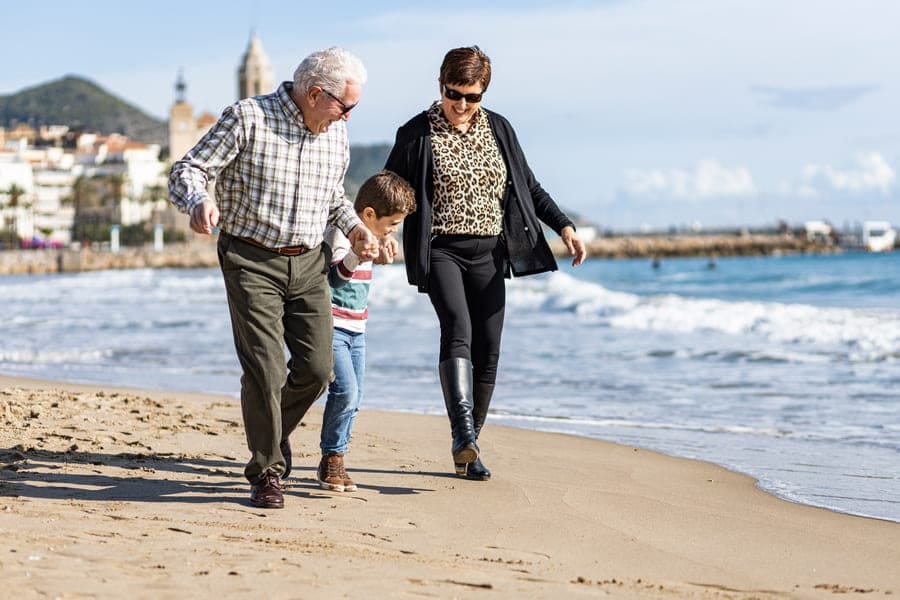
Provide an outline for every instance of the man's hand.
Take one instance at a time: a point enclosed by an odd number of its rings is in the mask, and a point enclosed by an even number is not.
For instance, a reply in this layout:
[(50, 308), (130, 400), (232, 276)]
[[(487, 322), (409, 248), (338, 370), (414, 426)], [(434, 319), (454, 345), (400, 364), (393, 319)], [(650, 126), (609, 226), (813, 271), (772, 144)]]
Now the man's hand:
[(218, 208), (212, 200), (206, 200), (192, 208), (190, 215), (190, 226), (193, 231), (202, 234), (211, 234), (212, 228), (216, 226), (218, 222), (220, 214)]
[(565, 226), (561, 233), (561, 238), (567, 248), (570, 255), (575, 257), (572, 262), (572, 266), (577, 267), (583, 262), (587, 255), (587, 251), (584, 244), (577, 235), (573, 227)]
[(378, 256), (379, 252), (379, 245), (378, 240), (363, 224), (358, 224), (351, 229), (347, 236), (355, 253), (363, 260), (372, 260)]
[(352, 252), (359, 258), (360, 262), (368, 262), (374, 260), (372, 259), (369, 245), (366, 239), (359, 237), (351, 246)]

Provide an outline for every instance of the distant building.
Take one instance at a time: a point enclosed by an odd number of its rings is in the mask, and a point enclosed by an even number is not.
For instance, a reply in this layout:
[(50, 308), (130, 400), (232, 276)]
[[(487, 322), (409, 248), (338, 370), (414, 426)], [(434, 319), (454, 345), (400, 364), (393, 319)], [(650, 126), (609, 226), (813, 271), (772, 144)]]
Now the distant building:
[(238, 68), (238, 100), (272, 92), (274, 90), (272, 66), (262, 47), (262, 43), (254, 32), (251, 37), (246, 51)]
[[(120, 134), (81, 133), (74, 138), (74, 148), (51, 144), (61, 141), (66, 126), (41, 127), (38, 145), (29, 144), (24, 137), (7, 143), (7, 147), (0, 151), (0, 225), (7, 245), (14, 237), (25, 243), (38, 239), (61, 244), (71, 241), (70, 235), (76, 218), (85, 216), (123, 225), (139, 224), (152, 219), (155, 212), (166, 208), (165, 196), (156, 192), (163, 189), (165, 165), (159, 160), (160, 146), (133, 141)], [(83, 182), (81, 198), (85, 202), (75, 201), (74, 188), (79, 178)], [(14, 200), (11, 189), (14, 185), (20, 191)]]
[(813, 220), (804, 222), (804, 230), (807, 241), (828, 244), (832, 243), (834, 232), (833, 227), (827, 222), (819, 220)]
[(863, 246), (867, 251), (874, 252), (883, 252), (893, 250), (897, 239), (897, 232), (888, 221), (865, 221), (863, 224), (863, 233), (862, 238)]
[(181, 158), (200, 140), (216, 121), (214, 116), (207, 112), (205, 112), (195, 119), (192, 105), (186, 99), (186, 92), (187, 86), (182, 74), (180, 72), (176, 84), (176, 99), (170, 110), (169, 121), (169, 155), (173, 161)]
[(28, 144), (32, 144), (37, 140), (39, 132), (32, 127), (24, 123), (20, 123), (10, 130), (5, 131), (5, 142), (14, 141), (22, 141)]

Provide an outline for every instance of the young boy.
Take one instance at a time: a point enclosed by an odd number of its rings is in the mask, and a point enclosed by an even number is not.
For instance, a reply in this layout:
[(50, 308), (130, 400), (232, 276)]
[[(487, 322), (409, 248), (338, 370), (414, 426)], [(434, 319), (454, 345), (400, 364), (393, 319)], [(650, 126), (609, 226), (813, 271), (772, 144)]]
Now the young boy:
[[(358, 488), (345, 470), (343, 459), (348, 447), (352, 426), (360, 405), (363, 393), (365, 349), (365, 328), (368, 315), (367, 300), (372, 273), (372, 260), (364, 262), (354, 250), (345, 236), (336, 228), (329, 226), (325, 232), (325, 241), (332, 249), (332, 260), (328, 278), (331, 286), (332, 310), (334, 321), (334, 381), (329, 385), (322, 425), (320, 446), (322, 453), (317, 476), (322, 489), (338, 491), (353, 491)], [(380, 171), (365, 181), (357, 194), (355, 210), (365, 225), (382, 243), (374, 263), (381, 264), (392, 263), (398, 250), (397, 241), (390, 235), (395, 231), (408, 213), (415, 211), (415, 198), (413, 188), (403, 179), (390, 171)]]

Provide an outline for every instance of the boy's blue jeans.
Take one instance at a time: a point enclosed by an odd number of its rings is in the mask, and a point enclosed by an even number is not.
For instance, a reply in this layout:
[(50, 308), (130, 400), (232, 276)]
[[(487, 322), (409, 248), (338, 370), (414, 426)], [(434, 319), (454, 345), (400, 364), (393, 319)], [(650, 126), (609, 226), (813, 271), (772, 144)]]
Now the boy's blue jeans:
[(334, 371), (335, 379), (329, 385), (321, 432), (320, 447), (323, 455), (333, 453), (346, 453), (350, 439), (352, 426), (359, 409), (364, 387), (365, 349), (365, 334), (351, 332), (335, 327), (333, 341)]

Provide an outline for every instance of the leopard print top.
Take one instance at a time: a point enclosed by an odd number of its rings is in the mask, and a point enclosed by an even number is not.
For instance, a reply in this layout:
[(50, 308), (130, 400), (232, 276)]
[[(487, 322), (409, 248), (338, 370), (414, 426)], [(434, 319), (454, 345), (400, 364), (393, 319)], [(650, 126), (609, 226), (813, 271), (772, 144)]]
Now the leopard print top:
[(431, 129), (434, 169), (433, 234), (459, 234), (493, 236), (502, 233), (503, 210), (501, 205), (506, 186), (507, 172), (505, 164), (490, 127), (486, 112), (481, 108), (475, 113), (469, 129), (464, 135), (445, 118), (439, 100), (427, 110)]

